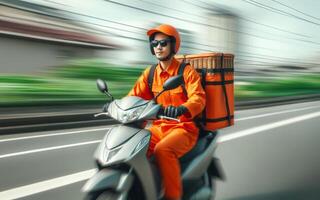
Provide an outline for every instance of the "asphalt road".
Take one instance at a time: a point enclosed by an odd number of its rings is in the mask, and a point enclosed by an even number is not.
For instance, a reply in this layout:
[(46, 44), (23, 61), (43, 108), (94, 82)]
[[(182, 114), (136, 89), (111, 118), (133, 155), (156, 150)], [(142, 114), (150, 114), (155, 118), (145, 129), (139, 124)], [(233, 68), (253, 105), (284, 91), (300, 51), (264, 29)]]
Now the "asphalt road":
[[(320, 199), (320, 118), (320, 101), (304, 103), (247, 110), (236, 112), (236, 118), (235, 126), (221, 130), (218, 142), (218, 147), (215, 156), (220, 159), (227, 178), (225, 182), (217, 181), (216, 200), (253, 200), (286, 199), (294, 200), (299, 199), (303, 200)], [(86, 179), (93, 174), (94, 165), (92, 156), (96, 147), (110, 126), (95, 127), (78, 129), (8, 135), (0, 135), (0, 199), (20, 199), (71, 200), (82, 199), (83, 195), (80, 190)]]

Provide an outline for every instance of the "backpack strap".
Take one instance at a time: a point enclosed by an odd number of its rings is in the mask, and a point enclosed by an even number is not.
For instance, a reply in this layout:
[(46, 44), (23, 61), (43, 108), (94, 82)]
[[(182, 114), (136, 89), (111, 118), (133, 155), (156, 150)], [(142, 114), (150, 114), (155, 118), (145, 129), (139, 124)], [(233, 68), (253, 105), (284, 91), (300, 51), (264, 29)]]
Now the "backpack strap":
[[(179, 67), (178, 71), (178, 75), (181, 75), (181, 73), (183, 77), (184, 70), (185, 68), (189, 63), (182, 62)], [(183, 92), (186, 97), (188, 97), (186, 88), (185, 87), (185, 83), (183, 78), (183, 82), (181, 86), (182, 86)]]
[[(205, 90), (206, 82), (206, 78), (207, 70), (206, 68), (202, 68), (201, 71), (201, 82), (203, 89), (204, 90)], [(207, 123), (207, 115), (206, 110), (207, 106), (205, 106), (202, 112), (202, 122), (205, 127)]]
[[(154, 77), (155, 70), (157, 66), (157, 64), (153, 64), (150, 69), (148, 77), (148, 85), (150, 93), (153, 95), (152, 88)], [(182, 76), (185, 68), (189, 63), (182, 62), (179, 67), (178, 71), (178, 75), (182, 74)], [(184, 79), (183, 78), (183, 82), (181, 86), (182, 86), (183, 92), (186, 97), (188, 97), (187, 95), (187, 91), (185, 87)]]
[(228, 98), (226, 88), (225, 72), (223, 67), (224, 63), (224, 54), (222, 54), (221, 59), (220, 68), (221, 66), (221, 74), (220, 72), (221, 77), (222, 87), (224, 94), (226, 106), (227, 114), (227, 119), (230, 126), (231, 124), (231, 120), (230, 111)]
[(148, 77), (148, 84), (149, 90), (152, 95), (153, 96), (154, 96), (152, 91), (152, 87), (153, 83), (155, 70), (157, 66), (157, 64), (153, 64), (150, 69)]

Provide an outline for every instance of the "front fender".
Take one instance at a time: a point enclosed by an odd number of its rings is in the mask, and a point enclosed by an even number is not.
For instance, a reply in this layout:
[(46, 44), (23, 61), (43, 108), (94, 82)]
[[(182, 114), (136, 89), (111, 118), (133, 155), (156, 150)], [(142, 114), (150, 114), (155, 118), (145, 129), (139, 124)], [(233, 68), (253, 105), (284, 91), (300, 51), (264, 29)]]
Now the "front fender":
[(87, 193), (99, 191), (101, 190), (112, 189), (116, 191), (124, 191), (130, 189), (131, 185), (133, 181), (133, 177), (131, 173), (127, 173), (122, 171), (110, 169), (103, 169), (99, 171), (96, 174), (86, 182), (82, 189), (83, 192)]

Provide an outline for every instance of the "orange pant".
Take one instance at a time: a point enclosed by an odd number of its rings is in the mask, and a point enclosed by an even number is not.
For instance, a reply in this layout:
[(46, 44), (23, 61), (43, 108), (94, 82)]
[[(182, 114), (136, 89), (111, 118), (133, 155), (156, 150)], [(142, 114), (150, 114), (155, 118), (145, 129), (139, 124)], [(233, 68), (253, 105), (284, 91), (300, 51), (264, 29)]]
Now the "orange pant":
[(165, 197), (171, 199), (180, 198), (182, 195), (182, 188), (180, 167), (179, 158), (192, 149), (196, 142), (198, 137), (198, 131), (193, 132), (189, 132), (181, 127), (177, 126), (167, 127), (165, 128), (160, 125), (153, 125), (150, 129), (151, 133), (152, 133), (150, 145), (148, 151), (148, 157), (154, 154), (158, 165), (164, 186), (165, 190)]

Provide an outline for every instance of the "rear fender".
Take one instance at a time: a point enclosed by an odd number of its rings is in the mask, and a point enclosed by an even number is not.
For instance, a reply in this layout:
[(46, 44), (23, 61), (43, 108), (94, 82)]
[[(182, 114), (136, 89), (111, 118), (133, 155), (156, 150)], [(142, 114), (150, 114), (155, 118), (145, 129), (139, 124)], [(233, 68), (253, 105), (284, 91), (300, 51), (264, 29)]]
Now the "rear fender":
[(226, 179), (225, 174), (222, 167), (219, 159), (213, 157), (208, 169), (208, 172), (211, 177), (215, 177), (221, 180), (225, 180)]

